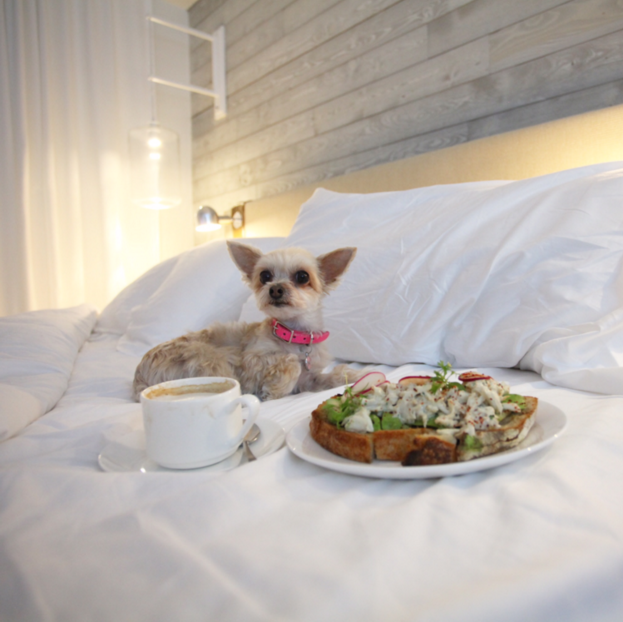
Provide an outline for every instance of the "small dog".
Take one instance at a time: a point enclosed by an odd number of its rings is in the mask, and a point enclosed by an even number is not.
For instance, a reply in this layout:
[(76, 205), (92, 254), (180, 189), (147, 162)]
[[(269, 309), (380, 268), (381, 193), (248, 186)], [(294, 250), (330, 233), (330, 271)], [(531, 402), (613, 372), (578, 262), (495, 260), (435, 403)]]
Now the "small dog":
[(190, 333), (157, 346), (148, 352), (137, 367), (133, 387), (136, 399), (146, 387), (168, 380), (204, 376), (232, 377), (240, 381), (242, 393), (252, 393), (262, 400), (269, 400), (304, 391), (319, 391), (355, 381), (363, 374), (344, 365), (338, 365), (329, 373), (322, 372), (332, 360), (325, 342), (329, 334), (323, 330), (322, 299), (336, 284), (355, 256), (356, 248), (342, 248), (317, 257), (302, 249), (292, 248), (273, 251), (265, 254), (250, 246), (228, 240), (229, 253), (255, 295), (258, 307), (269, 317), (258, 323), (216, 323), (206, 329)]

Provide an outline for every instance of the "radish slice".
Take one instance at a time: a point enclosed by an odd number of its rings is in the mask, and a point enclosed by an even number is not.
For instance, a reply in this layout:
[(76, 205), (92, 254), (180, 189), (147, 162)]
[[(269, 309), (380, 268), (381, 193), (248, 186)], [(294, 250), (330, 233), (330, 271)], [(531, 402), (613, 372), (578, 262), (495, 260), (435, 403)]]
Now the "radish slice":
[(432, 380), (431, 376), (424, 375), (420, 375), (418, 376), (409, 376), (401, 378), (398, 382), (398, 384), (403, 383), (403, 381), (408, 381), (412, 379), (421, 379)]
[(356, 392), (358, 394), (363, 395), (368, 393), (372, 391), (374, 389), (373, 388), (382, 386), (386, 384), (390, 384), (389, 380), (384, 380), (378, 384), (365, 390)]
[(490, 376), (475, 372), (470, 371), (464, 373), (459, 376), (459, 380), (464, 383), (469, 382), (480, 380), (487, 380), (492, 378)]
[(352, 389), (354, 393), (358, 394), (371, 389), (387, 380), (385, 375), (381, 372), (373, 371), (375, 372), (370, 372), (363, 376), (359, 379), (352, 385)]

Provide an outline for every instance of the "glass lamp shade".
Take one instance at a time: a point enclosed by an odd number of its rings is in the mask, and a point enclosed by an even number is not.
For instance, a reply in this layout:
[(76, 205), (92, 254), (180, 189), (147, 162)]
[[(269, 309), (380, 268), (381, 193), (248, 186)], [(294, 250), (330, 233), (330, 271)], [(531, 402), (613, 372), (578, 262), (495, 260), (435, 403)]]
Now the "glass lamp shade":
[(181, 203), (180, 168), (180, 158), (179, 139), (176, 133), (156, 124), (131, 130), (129, 135), (130, 145), (131, 175), (131, 185), (132, 201), (139, 206), (152, 209), (164, 209), (174, 207)]

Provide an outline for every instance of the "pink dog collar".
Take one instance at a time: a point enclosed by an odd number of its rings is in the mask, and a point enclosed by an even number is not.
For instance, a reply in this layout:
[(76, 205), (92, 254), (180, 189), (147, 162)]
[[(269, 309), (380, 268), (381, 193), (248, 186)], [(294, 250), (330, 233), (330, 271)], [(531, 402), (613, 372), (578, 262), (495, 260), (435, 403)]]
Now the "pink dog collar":
[(325, 341), (329, 336), (329, 332), (306, 332), (295, 330), (291, 330), (281, 324), (276, 319), (272, 319), (272, 325), (273, 333), (276, 337), (289, 343), (308, 345)]

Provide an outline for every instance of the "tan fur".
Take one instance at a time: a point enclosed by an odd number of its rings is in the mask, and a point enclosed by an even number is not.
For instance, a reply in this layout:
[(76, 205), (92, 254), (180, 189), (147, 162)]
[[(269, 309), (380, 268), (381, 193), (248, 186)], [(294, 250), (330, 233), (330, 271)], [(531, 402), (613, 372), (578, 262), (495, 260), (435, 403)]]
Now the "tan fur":
[[(144, 388), (167, 380), (204, 376), (221, 376), (237, 378), (243, 392), (255, 394), (262, 400), (276, 399), (292, 393), (323, 390), (355, 381), (362, 374), (341, 364), (329, 373), (322, 373), (332, 360), (325, 342), (308, 346), (287, 343), (272, 335), (271, 318), (275, 318), (290, 329), (308, 332), (320, 332), (324, 330), (322, 316), (322, 299), (333, 288), (356, 254), (355, 248), (343, 248), (316, 258), (305, 250), (296, 248), (284, 249), (264, 254), (250, 246), (230, 241), (228, 247), (233, 260), (241, 271), (244, 280), (254, 292), (259, 309), (267, 314), (269, 318), (257, 323), (216, 323), (206, 329), (188, 334), (156, 346), (145, 355), (136, 370), (133, 387), (136, 400)], [(298, 282), (296, 276), (302, 270), (309, 276), (305, 283)], [(304, 364), (306, 352), (311, 352), (309, 371)], [(269, 282), (262, 282), (262, 274), (271, 274)]]

